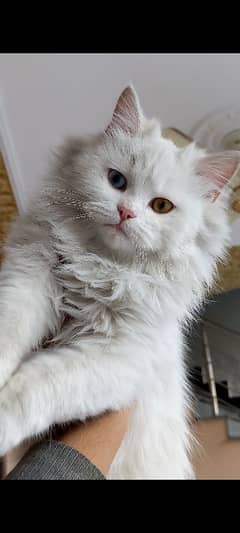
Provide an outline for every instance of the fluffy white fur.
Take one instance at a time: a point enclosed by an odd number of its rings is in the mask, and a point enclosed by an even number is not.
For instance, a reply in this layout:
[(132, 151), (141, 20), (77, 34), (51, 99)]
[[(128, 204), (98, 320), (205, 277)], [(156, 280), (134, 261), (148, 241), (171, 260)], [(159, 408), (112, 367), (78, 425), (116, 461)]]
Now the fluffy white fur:
[[(95, 415), (109, 409), (117, 410), (135, 404), (128, 431), (115, 459), (108, 477), (116, 479), (187, 479), (193, 477), (190, 455), (191, 443), (188, 421), (191, 404), (185, 372), (183, 330), (189, 323), (213, 280), (216, 260), (223, 257), (228, 238), (228, 227), (225, 210), (226, 200), (222, 187), (236, 169), (238, 153), (207, 155), (193, 145), (181, 150), (162, 137), (158, 122), (145, 120), (135, 91), (129, 86), (120, 97), (111, 123), (104, 133), (89, 138), (71, 139), (61, 148), (42, 193), (13, 227), (5, 251), (5, 259), (0, 274), (0, 451), (1, 456), (25, 439), (45, 431), (53, 424)], [(110, 186), (107, 175), (110, 168), (119, 170), (129, 180), (125, 193)], [(155, 197), (164, 197), (173, 202), (176, 208), (166, 214), (156, 214), (149, 204)], [(122, 223), (126, 235), (107, 225), (119, 223), (118, 204), (132, 209), (137, 216)]]

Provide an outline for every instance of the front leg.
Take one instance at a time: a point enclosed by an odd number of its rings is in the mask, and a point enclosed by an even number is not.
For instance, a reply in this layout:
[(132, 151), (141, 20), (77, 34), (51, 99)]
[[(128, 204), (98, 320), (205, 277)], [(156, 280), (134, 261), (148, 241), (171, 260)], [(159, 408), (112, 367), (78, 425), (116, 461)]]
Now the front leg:
[(23, 363), (16, 374), (12, 376), (8, 383), (0, 392), (0, 456), (19, 444), (25, 439), (46, 431), (51, 425), (79, 419), (83, 420), (90, 416), (94, 416), (103, 412), (108, 409), (115, 410), (128, 406), (134, 399), (140, 377), (138, 367), (131, 358), (126, 356), (120, 352), (113, 355), (108, 353), (95, 355), (83, 354), (78, 347), (63, 347), (48, 351), (42, 351), (28, 361)]
[(36, 240), (36, 244), (15, 241), (8, 245), (6, 252), (6, 257), (0, 272), (0, 389), (2, 388), (21, 362), (32, 350), (38, 346), (46, 335), (53, 333), (60, 319), (57, 307), (54, 303), (59, 301), (59, 290), (56, 286), (54, 278), (51, 272), (51, 262), (40, 240), (43, 236), (43, 230), (37, 229), (33, 236)]

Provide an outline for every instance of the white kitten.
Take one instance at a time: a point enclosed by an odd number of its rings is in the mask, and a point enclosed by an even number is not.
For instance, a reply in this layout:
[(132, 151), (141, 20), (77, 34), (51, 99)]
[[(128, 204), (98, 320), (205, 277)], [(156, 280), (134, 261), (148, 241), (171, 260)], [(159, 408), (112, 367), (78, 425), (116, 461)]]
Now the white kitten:
[(5, 250), (6, 255), (0, 275), (0, 455), (27, 438), (45, 431), (53, 424), (89, 417), (110, 409), (117, 410), (135, 403), (129, 430), (115, 458), (109, 477), (118, 479), (189, 478), (193, 476), (190, 458), (190, 432), (188, 426), (188, 415), (191, 409), (183, 358), (183, 329), (189, 322), (214, 278), (216, 260), (223, 256), (228, 237), (223, 186), (235, 171), (239, 161), (239, 154), (227, 153), (208, 156), (193, 144), (182, 150), (162, 137), (158, 122), (145, 120), (134, 89), (128, 86), (119, 98), (111, 123), (104, 133), (89, 138), (70, 140), (62, 148), (42, 194), (29, 209), (14, 225)]

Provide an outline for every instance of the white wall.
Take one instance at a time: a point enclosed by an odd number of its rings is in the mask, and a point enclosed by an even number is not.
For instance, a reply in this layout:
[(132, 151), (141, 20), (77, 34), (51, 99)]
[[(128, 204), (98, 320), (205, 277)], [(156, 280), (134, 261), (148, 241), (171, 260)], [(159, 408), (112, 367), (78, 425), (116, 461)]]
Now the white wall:
[(240, 97), (240, 54), (37, 54), (0, 54), (0, 141), (19, 203), (24, 207), (33, 191), (39, 186), (40, 180), (46, 168), (49, 149), (61, 140), (62, 136), (71, 133), (75, 134), (100, 130), (105, 126), (110, 118), (114, 102), (123, 88), (129, 81), (133, 82), (140, 96), (141, 101), (147, 115), (160, 117), (163, 126), (174, 126), (188, 133), (198, 120), (216, 108), (239, 103)]

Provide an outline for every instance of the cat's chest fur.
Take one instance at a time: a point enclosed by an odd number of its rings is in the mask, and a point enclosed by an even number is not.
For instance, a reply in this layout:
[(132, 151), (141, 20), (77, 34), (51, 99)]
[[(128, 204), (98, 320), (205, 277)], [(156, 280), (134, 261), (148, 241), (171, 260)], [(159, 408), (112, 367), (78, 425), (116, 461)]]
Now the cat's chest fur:
[(145, 332), (159, 325), (157, 317), (157, 301), (159, 301), (159, 289), (153, 277), (143, 272), (134, 265), (121, 265), (111, 260), (102, 258), (92, 253), (82, 253), (67, 259), (61, 259), (55, 269), (54, 274), (62, 293), (60, 304), (60, 311), (72, 319), (71, 328), (80, 335), (89, 334), (110, 338), (122, 331), (130, 335), (141, 327)]

